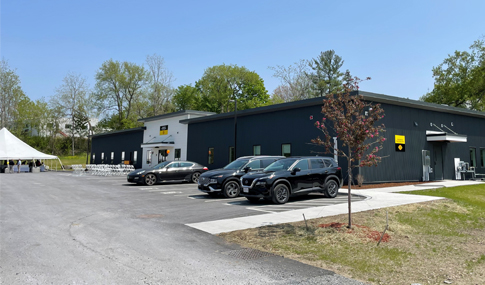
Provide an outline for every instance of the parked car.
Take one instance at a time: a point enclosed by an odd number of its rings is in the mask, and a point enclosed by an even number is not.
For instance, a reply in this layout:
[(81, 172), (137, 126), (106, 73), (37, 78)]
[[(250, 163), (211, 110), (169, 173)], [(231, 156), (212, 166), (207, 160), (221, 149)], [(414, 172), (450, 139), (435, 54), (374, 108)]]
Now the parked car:
[(200, 175), (208, 170), (208, 168), (197, 163), (189, 161), (165, 161), (150, 168), (142, 169), (138, 169), (128, 174), (127, 179), (128, 182), (136, 183), (140, 184), (153, 185), (160, 182), (173, 181), (187, 181), (197, 183)]
[(329, 198), (335, 198), (338, 193), (338, 189), (343, 185), (342, 170), (333, 159), (325, 157), (292, 157), (275, 161), (261, 172), (257, 173), (248, 173), (241, 177), (242, 190), (241, 195), (245, 197), (252, 202), (256, 202), (261, 198), (279, 204), (283, 204), (287, 202), (290, 197), (308, 194), (312, 192), (320, 192)]
[(247, 173), (251, 173), (261, 171), (275, 161), (284, 158), (284, 156), (245, 156), (237, 159), (221, 169), (212, 170), (202, 174), (199, 179), (198, 186), (199, 190), (210, 195), (217, 195), (221, 193), (227, 198), (231, 198), (238, 197), (240, 193), (240, 177)]

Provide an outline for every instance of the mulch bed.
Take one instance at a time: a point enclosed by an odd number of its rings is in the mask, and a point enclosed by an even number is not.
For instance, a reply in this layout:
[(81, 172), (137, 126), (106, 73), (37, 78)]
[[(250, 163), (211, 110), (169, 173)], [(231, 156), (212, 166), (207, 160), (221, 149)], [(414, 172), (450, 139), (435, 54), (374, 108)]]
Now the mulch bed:
[[(363, 230), (363, 235), (360, 237), (365, 238), (373, 240), (377, 242), (380, 240), (382, 234), (380, 232), (373, 230), (366, 226), (359, 225), (353, 224), (353, 226), (359, 228)], [(349, 224), (342, 223), (332, 222), (334, 223), (322, 224), (318, 225), (318, 227), (325, 228), (333, 228), (338, 230), (339, 231), (351, 234), (355, 233), (356, 232), (352, 229), (348, 229), (347, 226)], [(381, 242), (389, 242), (391, 238), (389, 234), (385, 233), (383, 237)]]

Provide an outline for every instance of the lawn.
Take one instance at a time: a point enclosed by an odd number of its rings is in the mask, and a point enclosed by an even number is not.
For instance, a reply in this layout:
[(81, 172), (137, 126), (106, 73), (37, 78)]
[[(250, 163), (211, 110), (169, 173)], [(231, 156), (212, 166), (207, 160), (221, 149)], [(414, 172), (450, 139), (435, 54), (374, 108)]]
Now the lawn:
[[(347, 215), (328, 217), (308, 221), (308, 227), (302, 222), (264, 227), (227, 233), (219, 235), (228, 241), (291, 258), (309, 264), (331, 270), (342, 275), (373, 284), (445, 284), (444, 282), (455, 284), (485, 284), (485, 184), (478, 185), (409, 192), (409, 194), (444, 197), (448, 199), (369, 211), (353, 214), (353, 229), (349, 230), (344, 227), (329, 227), (330, 223), (347, 223)], [(386, 211), (389, 219), (389, 240), (376, 244), (386, 224)]]
[[(78, 156), (59, 156), (59, 158), (64, 166), (69, 166), (75, 164), (82, 164), (84, 167), (86, 164), (86, 155), (82, 155)], [(50, 161), (48, 160), (44, 163), (52, 170), (61, 170), (61, 167), (58, 161), (54, 160)]]

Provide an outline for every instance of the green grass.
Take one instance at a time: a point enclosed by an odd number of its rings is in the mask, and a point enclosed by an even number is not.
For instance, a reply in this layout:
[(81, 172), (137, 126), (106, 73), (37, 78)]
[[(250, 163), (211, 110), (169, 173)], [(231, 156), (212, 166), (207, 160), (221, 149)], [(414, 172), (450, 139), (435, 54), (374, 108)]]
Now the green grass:
[(370, 229), (382, 232), (386, 223), (386, 211), (389, 217), (389, 228), (387, 232), (391, 237), (391, 241), (378, 245), (373, 241), (362, 237), (367, 234), (356, 226), (351, 235), (345, 230), (318, 227), (318, 225), (334, 222), (346, 223), (347, 215), (342, 215), (308, 220), (309, 231), (304, 222), (299, 222), (221, 234), (227, 241), (239, 243), (244, 246), (274, 253), (337, 272), (341, 274), (375, 284), (402, 284), (423, 283), (440, 284), (452, 275), (456, 284), (485, 284), (485, 276), (484, 272), (485, 256), (480, 250), (485, 234), (485, 184), (409, 192), (405, 194), (436, 196), (449, 199), (381, 209), (353, 214), (353, 224), (366, 226)]
[[(84, 166), (86, 165), (86, 155), (80, 155), (78, 156), (59, 156), (60, 161), (61, 159), (62, 164), (66, 166), (66, 165), (81, 164)], [(49, 166), (53, 170), (61, 170), (61, 168), (58, 162), (57, 163), (57, 169), (56, 166), (56, 161), (52, 159), (52, 163), (51, 161), (46, 161), (45, 164)]]
[(425, 190), (418, 191), (402, 192), (401, 193), (418, 195), (435, 196), (449, 198), (462, 205), (476, 206), (485, 210), (485, 184), (478, 184), (476, 185), (463, 186), (448, 188), (441, 188)]

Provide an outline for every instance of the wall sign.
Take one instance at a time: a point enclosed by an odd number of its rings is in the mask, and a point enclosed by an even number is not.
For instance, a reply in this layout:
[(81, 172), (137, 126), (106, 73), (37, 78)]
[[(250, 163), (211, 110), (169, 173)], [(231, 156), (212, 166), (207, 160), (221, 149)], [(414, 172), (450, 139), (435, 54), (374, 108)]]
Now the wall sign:
[(168, 133), (168, 125), (163, 125), (165, 126), (160, 126), (160, 135), (167, 135)]
[(400, 152), (405, 152), (405, 136), (399, 135), (395, 135), (395, 151)]

